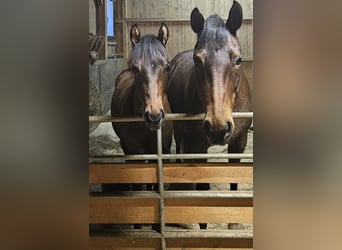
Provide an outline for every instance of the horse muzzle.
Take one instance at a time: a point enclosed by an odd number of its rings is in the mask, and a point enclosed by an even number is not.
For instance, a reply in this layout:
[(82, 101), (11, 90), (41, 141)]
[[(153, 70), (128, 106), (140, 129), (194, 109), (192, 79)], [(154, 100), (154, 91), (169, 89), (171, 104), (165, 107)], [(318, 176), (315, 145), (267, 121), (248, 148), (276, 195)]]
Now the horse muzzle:
[(233, 132), (233, 125), (231, 122), (227, 122), (226, 126), (223, 128), (221, 128), (217, 129), (212, 126), (208, 120), (205, 120), (203, 124), (203, 129), (209, 140), (210, 144), (215, 145), (223, 145), (227, 144)]
[(144, 119), (146, 123), (151, 130), (156, 130), (160, 128), (162, 122), (165, 118), (165, 114), (164, 110), (161, 109), (159, 113), (155, 114), (153, 114), (149, 112), (148, 111), (144, 113)]

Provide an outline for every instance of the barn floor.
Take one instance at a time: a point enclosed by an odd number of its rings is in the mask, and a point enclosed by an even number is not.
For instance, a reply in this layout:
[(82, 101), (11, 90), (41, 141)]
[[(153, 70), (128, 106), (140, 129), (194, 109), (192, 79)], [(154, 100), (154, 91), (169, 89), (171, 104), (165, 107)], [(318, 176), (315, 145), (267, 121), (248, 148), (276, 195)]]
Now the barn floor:
[[(123, 154), (123, 151), (121, 149), (119, 139), (114, 132), (111, 123), (101, 123), (94, 131), (89, 134), (89, 155), (104, 155), (104, 156), (108, 155)], [(253, 130), (249, 130), (248, 137), (247, 145), (244, 153), (253, 153)], [(227, 153), (227, 145), (225, 146), (213, 146), (208, 149), (208, 153)], [(228, 229), (239, 229), (252, 230), (254, 225), (247, 224), (231, 224)], [(211, 184), (211, 190), (229, 190), (229, 184)], [(218, 229), (222, 230), (227, 229), (227, 224), (208, 224), (208, 229)], [(186, 229), (199, 229), (199, 224), (188, 224), (186, 225), (177, 225), (178, 227)], [(95, 185), (90, 185), (89, 190), (92, 192), (101, 192), (101, 185), (93, 184)], [(239, 184), (238, 190), (253, 190), (253, 185), (247, 185)], [(171, 153), (175, 153), (175, 144), (174, 142), (171, 149)], [(242, 160), (246, 162), (253, 160)], [(168, 227), (172, 228), (171, 226)]]

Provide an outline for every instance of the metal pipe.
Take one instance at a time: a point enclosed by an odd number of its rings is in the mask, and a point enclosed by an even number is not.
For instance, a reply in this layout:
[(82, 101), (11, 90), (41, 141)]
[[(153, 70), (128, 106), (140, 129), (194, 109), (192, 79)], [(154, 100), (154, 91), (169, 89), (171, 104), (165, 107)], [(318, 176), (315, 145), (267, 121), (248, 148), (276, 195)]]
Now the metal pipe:
[(189, 239), (194, 238), (212, 238), (239, 239), (253, 239), (253, 230), (221, 230), (223, 231), (215, 230), (204, 230), (196, 231), (182, 230), (179, 230), (175, 231), (171, 231), (167, 232), (166, 237), (167, 238), (185, 238)]
[[(143, 117), (142, 116), (130, 117), (121, 117), (101, 116), (89, 116), (89, 121), (90, 123), (109, 122), (133, 122), (144, 121)], [(203, 120), (205, 115), (204, 113), (198, 114), (193, 115), (184, 113), (174, 113), (170, 114), (166, 114), (165, 119), (168, 120)], [(236, 119), (243, 118), (253, 118), (253, 112), (233, 112), (233, 118), (238, 118)]]
[(163, 194), (164, 192), (163, 168), (162, 155), (163, 154), (162, 149), (162, 130), (160, 127), (157, 131), (157, 146), (158, 166), (158, 179), (160, 198), (159, 197), (160, 213), (160, 224), (161, 244), (161, 249), (166, 249), (165, 230), (165, 215), (164, 211), (165, 207)]
[(211, 153), (210, 154), (206, 153), (208, 154), (163, 154), (162, 158), (165, 159), (211, 159), (229, 159), (227, 158), (234, 159), (253, 159), (253, 154), (251, 153), (233, 153), (235, 154), (229, 153), (219, 153), (215, 154)]
[[(242, 154), (234, 153), (235, 154), (230, 153), (226, 154), (224, 153), (220, 154), (220, 153), (216, 154), (210, 153), (212, 154), (163, 154), (159, 157), (163, 160), (180, 159), (253, 159), (253, 154), (251, 153), (240, 153)], [(93, 156), (89, 157), (89, 163), (111, 163), (116, 162), (118, 163), (123, 161), (124, 160), (158, 160), (158, 155), (154, 154), (143, 154), (139, 155), (130, 155), (108, 156)]]
[(156, 160), (158, 159), (158, 155), (156, 154), (138, 154), (134, 155), (117, 155), (99, 156), (90, 156), (89, 159), (89, 163), (93, 163), (97, 162), (102, 163), (108, 163), (108, 161), (111, 161), (116, 163), (120, 163), (124, 161), (125, 160)]
[(253, 198), (253, 191), (211, 191), (205, 191), (201, 190), (203, 191), (165, 191), (163, 195), (164, 198), (216, 198), (239, 198), (244, 199), (249, 198)]

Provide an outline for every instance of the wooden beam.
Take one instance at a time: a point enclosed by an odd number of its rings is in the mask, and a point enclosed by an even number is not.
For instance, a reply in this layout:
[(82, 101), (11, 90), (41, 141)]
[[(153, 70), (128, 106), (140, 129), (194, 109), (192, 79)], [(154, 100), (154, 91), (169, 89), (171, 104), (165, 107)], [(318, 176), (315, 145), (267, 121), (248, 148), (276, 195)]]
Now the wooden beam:
[(164, 168), (164, 182), (167, 183), (231, 183), (253, 183), (253, 169), (252, 164), (226, 164), (222, 163), (218, 164), (212, 163), (206, 163), (202, 164), (165, 164), (163, 170)]
[(253, 239), (242, 239), (220, 238), (189, 238), (179, 239), (176, 238), (172, 239), (167, 239), (166, 241), (166, 245), (168, 249), (177, 247), (181, 249), (201, 248), (202, 249), (208, 248), (209, 249), (217, 248), (222, 249), (222, 248), (227, 249), (237, 249), (246, 248), (248, 249), (253, 248)]
[(157, 177), (157, 164), (131, 164), (128, 163), (124, 164), (89, 164), (89, 183), (154, 183), (158, 182)]
[(105, 44), (104, 48), (101, 52), (99, 56), (99, 59), (104, 60), (107, 58), (107, 23), (106, 8), (106, 4), (105, 4), (101, 3), (103, 4), (98, 4), (96, 7), (96, 34), (100, 36), (104, 36), (105, 38)]
[(106, 236), (105, 237), (101, 236), (92, 236), (90, 237), (89, 238), (89, 246), (91, 250), (100, 249), (98, 250), (108, 249), (112, 250), (113, 249), (128, 249), (132, 248), (146, 250), (152, 250), (159, 249), (160, 245), (160, 239), (156, 238), (125, 238)]
[[(166, 243), (168, 249), (177, 250), (183, 250), (198, 249), (199, 246), (202, 250), (209, 249), (214, 249), (219, 248), (220, 250), (225, 249), (251, 249), (253, 246), (253, 232), (246, 230), (196, 230), (168, 229), (165, 231)], [(160, 245), (160, 234), (152, 230), (132, 230), (118, 231), (114, 230), (109, 232), (99, 233), (90, 235), (89, 243), (90, 249), (128, 249), (133, 248), (146, 249), (159, 249)]]
[(123, 22), (119, 22), (116, 20), (122, 20), (123, 16), (123, 5), (122, 1), (124, 0), (115, 0), (114, 3), (115, 4), (114, 11), (114, 19), (115, 39), (117, 43), (116, 48), (116, 55), (123, 54)]
[(203, 206), (179, 206), (165, 207), (165, 219), (166, 223), (182, 223), (186, 224), (197, 223), (236, 223), (253, 224), (253, 207), (207, 207)]
[[(239, 200), (233, 199), (212, 198), (208, 199), (192, 198), (185, 199), (165, 199), (165, 222), (168, 223), (229, 223), (242, 223), (253, 224), (253, 208), (249, 197), (243, 203)], [(99, 223), (125, 224), (130, 223), (160, 223), (159, 210), (159, 198), (143, 198), (135, 199), (131, 197), (90, 197), (89, 217), (90, 223), (96, 224)], [(228, 208), (227, 204), (234, 205)], [(242, 206), (237, 206), (238, 203)]]
[(125, 224), (130, 223), (159, 223), (159, 199), (134, 199), (119, 197), (90, 197), (89, 216), (89, 221), (94, 224), (101, 223), (110, 223), (114, 224), (116, 223), (120, 224), (121, 223)]
[[(164, 173), (164, 183), (231, 183), (253, 183), (253, 165), (249, 163), (234, 164), (224, 163), (187, 164), (174, 163), (165, 163), (163, 167)], [(157, 183), (157, 164), (149, 164), (129, 163), (121, 164), (89, 164), (89, 183)]]

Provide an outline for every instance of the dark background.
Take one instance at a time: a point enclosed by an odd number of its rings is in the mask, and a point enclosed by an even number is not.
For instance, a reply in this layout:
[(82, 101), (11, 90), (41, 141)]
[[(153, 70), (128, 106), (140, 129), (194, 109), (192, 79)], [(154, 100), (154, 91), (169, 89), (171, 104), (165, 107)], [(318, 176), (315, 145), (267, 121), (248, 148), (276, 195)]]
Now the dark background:
[[(0, 249), (87, 249), (88, 243), (88, 24), (88, 6), (86, 1), (63, 1), (9, 1), (1, 4), (0, 11), (1, 38), (0, 49), (0, 104), (1, 109), (0, 150), (1, 165), (0, 170)], [(255, 208), (254, 236), (254, 249), (342, 249), (340, 238), (342, 202), (342, 178), (341, 127), (342, 123), (341, 50), (342, 3), (338, 1), (273, 1), (254, 1), (254, 180)]]

